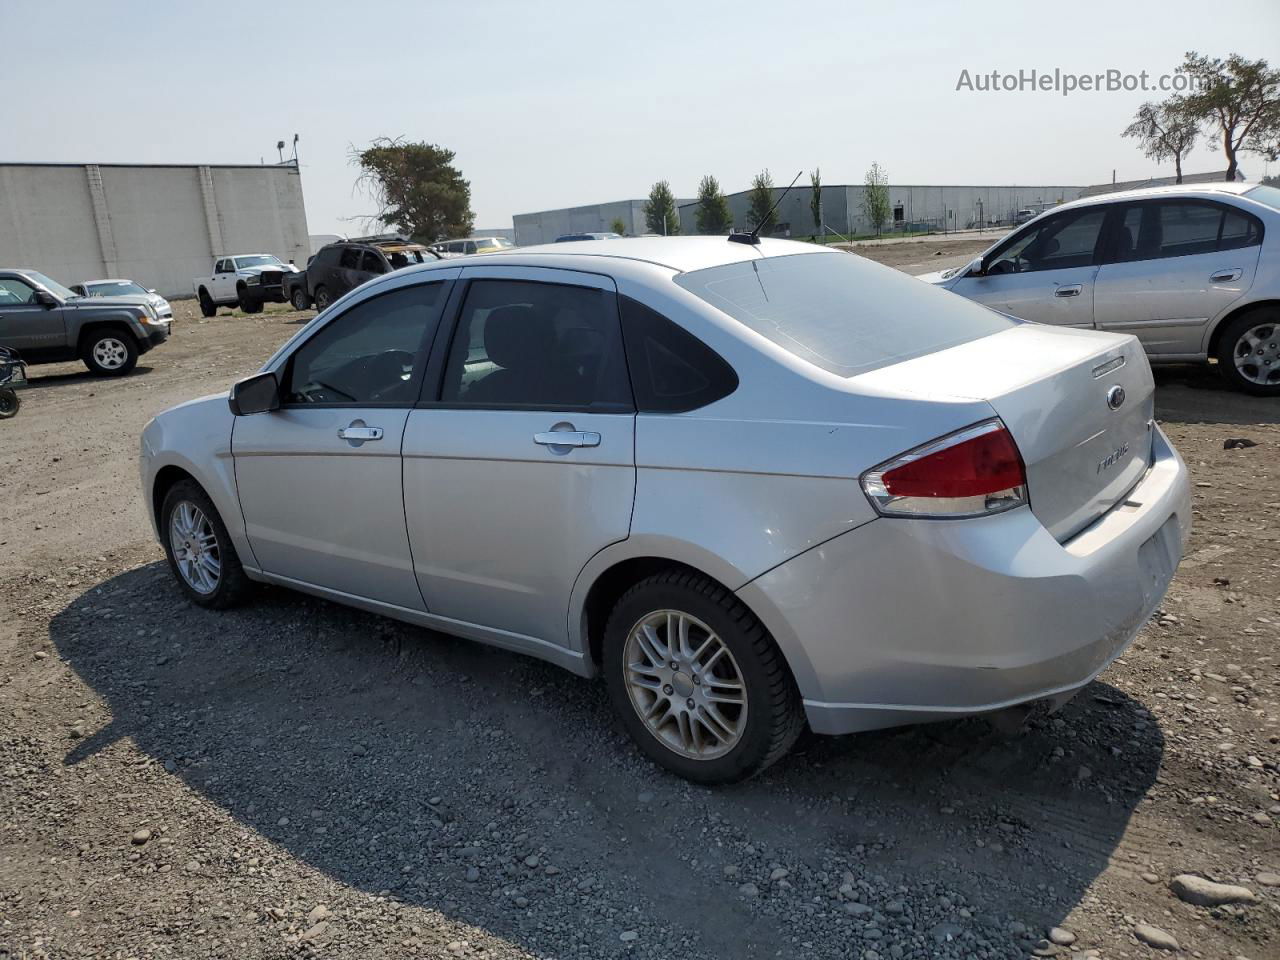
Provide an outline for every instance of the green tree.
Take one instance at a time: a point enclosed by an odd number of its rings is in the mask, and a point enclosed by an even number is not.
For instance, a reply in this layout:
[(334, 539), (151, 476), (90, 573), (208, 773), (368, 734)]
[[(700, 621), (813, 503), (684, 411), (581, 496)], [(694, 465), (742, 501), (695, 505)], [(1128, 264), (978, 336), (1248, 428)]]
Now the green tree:
[(625, 235), (626, 231), (626, 225), (624, 221), (621, 217), (616, 217), (611, 221), (610, 229), (615, 233), (621, 235)]
[(1225, 179), (1232, 182), (1237, 176), (1239, 151), (1257, 152), (1270, 158), (1280, 151), (1280, 70), (1270, 68), (1266, 60), (1249, 61), (1234, 53), (1224, 60), (1202, 56), (1193, 51), (1188, 53), (1181, 70), (1192, 79), (1192, 92), (1171, 98), (1166, 104), (1169, 109), (1208, 127), (1210, 135), (1219, 139), (1227, 161)]
[(822, 197), (822, 187), (820, 173), (820, 169), (816, 168), (810, 175), (811, 187), (810, 207), (813, 223), (815, 236), (820, 232), (826, 235), (823, 226)]
[(695, 215), (697, 233), (705, 235), (721, 235), (727, 233), (732, 225), (732, 217), (729, 207), (718, 182), (714, 176), (706, 175), (700, 180)]
[(1199, 134), (1197, 121), (1175, 105), (1147, 102), (1140, 107), (1133, 120), (1123, 132), (1122, 136), (1136, 138), (1145, 156), (1157, 162), (1162, 162), (1172, 159), (1175, 165), (1176, 183), (1183, 183), (1182, 160), (1192, 149)]
[(430, 243), (443, 237), (464, 236), (470, 233), (474, 224), (474, 215), (470, 207), (470, 184), (453, 164), (454, 152), (439, 146), (423, 142), (408, 142), (401, 138), (381, 137), (362, 150), (352, 149), (351, 160), (362, 170), (356, 182), (367, 190), (377, 205), (377, 211), (372, 218), (395, 227), (417, 240)]
[(772, 211), (773, 203), (773, 181), (768, 168), (753, 177), (749, 200), (748, 225), (760, 234), (768, 235), (777, 222), (776, 213)]
[(881, 233), (883, 226), (889, 219), (891, 213), (887, 174), (877, 162), (874, 162), (865, 175), (862, 207), (864, 215), (874, 228), (878, 237)]
[(664, 235), (676, 235), (680, 233), (680, 224), (674, 196), (667, 180), (660, 180), (653, 185), (643, 209), (648, 232)]

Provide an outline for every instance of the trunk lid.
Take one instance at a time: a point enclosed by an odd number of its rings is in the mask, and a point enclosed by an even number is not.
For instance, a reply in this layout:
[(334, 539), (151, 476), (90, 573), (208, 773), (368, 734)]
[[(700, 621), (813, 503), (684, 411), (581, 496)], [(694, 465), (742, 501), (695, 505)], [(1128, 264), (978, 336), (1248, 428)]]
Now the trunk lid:
[(1027, 323), (997, 334), (855, 377), (858, 385), (875, 390), (945, 401), (983, 399), (994, 409), (1015, 439), (1025, 464), (1030, 507), (1042, 524), (1060, 542), (1073, 536), (1124, 498), (1145, 473), (1151, 456), (1154, 384), (1146, 356), (1135, 337)]

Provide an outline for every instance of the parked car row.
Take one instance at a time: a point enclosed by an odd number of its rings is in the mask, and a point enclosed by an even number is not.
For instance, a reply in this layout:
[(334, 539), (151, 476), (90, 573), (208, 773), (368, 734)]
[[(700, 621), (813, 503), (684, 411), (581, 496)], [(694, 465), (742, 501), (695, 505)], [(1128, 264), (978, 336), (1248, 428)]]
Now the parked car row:
[(26, 363), (35, 364), (81, 359), (93, 375), (120, 376), (134, 369), (138, 357), (164, 342), (170, 335), (171, 310), (162, 315), (149, 291), (108, 296), (81, 294), (32, 269), (0, 269), (0, 345), (17, 350)]
[(1225, 183), (1156, 188), (1095, 196), (1068, 203), (1039, 215), (962, 268), (924, 275), (920, 278), (1014, 316), (1039, 323), (1135, 334), (1152, 362), (1205, 362), (1214, 358), (1222, 375), (1238, 390), (1261, 396), (1280, 396), (1280, 189), (1268, 185)]

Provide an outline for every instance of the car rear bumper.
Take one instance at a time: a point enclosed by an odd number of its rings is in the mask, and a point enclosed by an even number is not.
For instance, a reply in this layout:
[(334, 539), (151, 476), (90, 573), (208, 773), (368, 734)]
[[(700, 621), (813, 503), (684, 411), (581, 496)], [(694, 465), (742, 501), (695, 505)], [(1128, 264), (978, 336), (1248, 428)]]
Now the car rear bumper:
[(1152, 467), (1124, 501), (1066, 543), (1058, 543), (1025, 507), (986, 518), (957, 521), (878, 519), (814, 548), (749, 583), (738, 592), (772, 631), (792, 667), (814, 732), (834, 734), (989, 712), (1040, 700), (1059, 707), (1119, 655), (1161, 601), (1184, 550), (1191, 523), (1190, 489), (1185, 465), (1159, 429), (1154, 427)]

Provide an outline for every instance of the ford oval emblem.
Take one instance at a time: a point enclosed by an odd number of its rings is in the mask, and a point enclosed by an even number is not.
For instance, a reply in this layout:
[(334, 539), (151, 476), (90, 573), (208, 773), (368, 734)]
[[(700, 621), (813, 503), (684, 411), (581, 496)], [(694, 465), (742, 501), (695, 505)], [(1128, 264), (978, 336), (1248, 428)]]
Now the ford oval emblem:
[(1125, 403), (1126, 395), (1124, 388), (1118, 385), (1114, 385), (1107, 391), (1106, 398), (1108, 407), (1112, 410), (1117, 410)]

